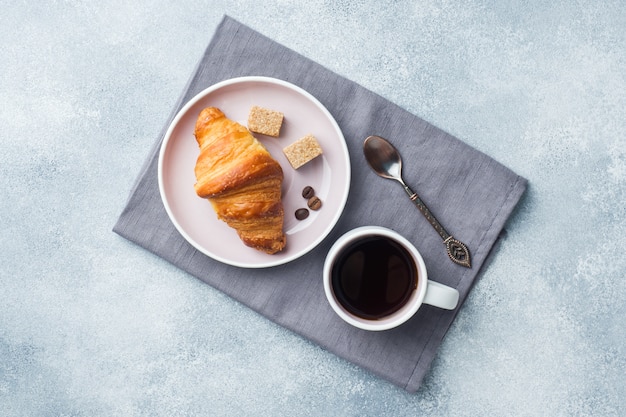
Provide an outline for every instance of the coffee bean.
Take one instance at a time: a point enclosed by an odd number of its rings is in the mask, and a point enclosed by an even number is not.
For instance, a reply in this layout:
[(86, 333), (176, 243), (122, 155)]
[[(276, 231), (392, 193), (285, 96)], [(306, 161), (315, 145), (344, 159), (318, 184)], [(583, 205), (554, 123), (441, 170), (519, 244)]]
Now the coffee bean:
[(313, 210), (318, 210), (320, 209), (322, 205), (322, 201), (316, 196), (314, 196), (310, 198), (307, 203), (308, 207)]
[(303, 198), (308, 199), (309, 199), (315, 195), (315, 193), (314, 189), (310, 186), (305, 186), (302, 192), (302, 194)]
[(309, 210), (308, 210), (305, 208), (300, 208), (295, 211), (295, 215), (296, 219), (301, 220), (302, 220), (306, 219), (309, 215)]

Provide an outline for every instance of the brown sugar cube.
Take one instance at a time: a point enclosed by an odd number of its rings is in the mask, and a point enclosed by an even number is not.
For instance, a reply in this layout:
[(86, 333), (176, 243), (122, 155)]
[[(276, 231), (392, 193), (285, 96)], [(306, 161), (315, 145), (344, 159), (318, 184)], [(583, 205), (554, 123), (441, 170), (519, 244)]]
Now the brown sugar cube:
[(253, 106), (250, 111), (248, 119), (248, 129), (253, 132), (275, 137), (278, 137), (280, 132), (284, 116), (281, 112), (263, 108), (258, 106)]
[(309, 134), (288, 146), (283, 149), (283, 152), (294, 169), (298, 169), (305, 164), (323, 153), (321, 148), (315, 137), (313, 135)]

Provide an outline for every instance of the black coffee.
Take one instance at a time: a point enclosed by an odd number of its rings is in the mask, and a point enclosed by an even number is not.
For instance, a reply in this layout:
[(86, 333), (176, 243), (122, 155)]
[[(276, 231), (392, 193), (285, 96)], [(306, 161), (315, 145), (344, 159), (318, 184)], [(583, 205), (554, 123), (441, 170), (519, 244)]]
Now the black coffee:
[(344, 248), (335, 261), (332, 271), (332, 287), (338, 301), (348, 311), (357, 316), (368, 319), (379, 319), (391, 314), (399, 309), (406, 303), (417, 284), (417, 273), (415, 264), (409, 252), (394, 240), (380, 236), (373, 236), (359, 240)]

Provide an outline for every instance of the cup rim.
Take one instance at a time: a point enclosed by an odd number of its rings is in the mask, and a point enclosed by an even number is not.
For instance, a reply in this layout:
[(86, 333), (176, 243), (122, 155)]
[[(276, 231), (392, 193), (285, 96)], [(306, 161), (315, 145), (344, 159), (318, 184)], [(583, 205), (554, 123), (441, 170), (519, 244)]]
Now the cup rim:
[[(349, 324), (361, 329), (373, 331), (379, 331), (394, 328), (406, 322), (415, 314), (423, 302), (428, 282), (427, 271), (423, 258), (415, 246), (406, 238), (394, 230), (379, 226), (361, 226), (348, 231), (336, 240), (326, 255), (323, 271), (323, 280), (325, 295), (330, 305), (337, 315)], [(380, 319), (366, 319), (355, 316), (344, 309), (337, 300), (332, 289), (331, 278), (334, 259), (345, 246), (353, 241), (368, 236), (382, 236), (390, 238), (401, 244), (410, 254), (414, 261), (418, 274), (417, 287), (405, 305), (390, 315)]]

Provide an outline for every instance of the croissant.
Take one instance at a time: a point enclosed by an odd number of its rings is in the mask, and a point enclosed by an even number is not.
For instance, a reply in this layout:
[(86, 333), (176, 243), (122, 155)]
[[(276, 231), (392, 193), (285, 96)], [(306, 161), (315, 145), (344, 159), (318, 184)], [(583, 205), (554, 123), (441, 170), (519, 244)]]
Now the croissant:
[(286, 246), (286, 237), (283, 230), (284, 211), (281, 199), (281, 187), (283, 179), (282, 168), (261, 143), (242, 125), (227, 118), (221, 110), (215, 107), (208, 107), (201, 112), (196, 122), (194, 133), (200, 149), (195, 168), (196, 182), (194, 187), (198, 196), (209, 200), (219, 219), (223, 221), (236, 230), (240, 238), (245, 245), (270, 254), (280, 252)]

